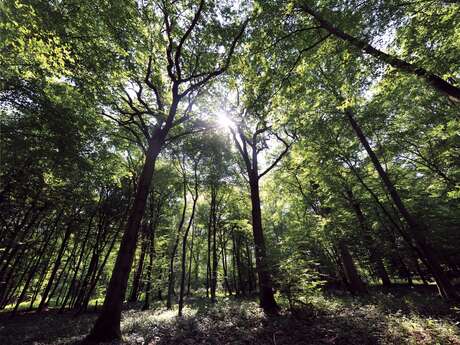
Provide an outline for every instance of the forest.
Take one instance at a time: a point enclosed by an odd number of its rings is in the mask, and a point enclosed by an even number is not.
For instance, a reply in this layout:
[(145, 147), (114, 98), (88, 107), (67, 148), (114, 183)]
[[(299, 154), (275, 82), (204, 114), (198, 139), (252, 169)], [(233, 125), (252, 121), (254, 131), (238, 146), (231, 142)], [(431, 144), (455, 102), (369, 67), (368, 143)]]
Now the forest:
[(128, 344), (132, 345), (201, 344), (351, 344), (460, 344), (460, 0), (1, 0), (0, 5), (0, 344)]

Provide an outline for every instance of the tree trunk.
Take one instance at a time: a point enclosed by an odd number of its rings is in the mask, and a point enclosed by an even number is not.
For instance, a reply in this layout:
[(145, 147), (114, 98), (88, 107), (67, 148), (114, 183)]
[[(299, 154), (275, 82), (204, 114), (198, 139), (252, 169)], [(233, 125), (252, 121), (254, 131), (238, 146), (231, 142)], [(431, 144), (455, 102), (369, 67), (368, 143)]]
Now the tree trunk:
[(382, 256), (378, 255), (381, 253), (377, 253), (372, 259), (375, 267), (376, 272), (381, 281), (383, 286), (386, 287), (390, 287), (392, 284), (387, 271), (383, 262)]
[(172, 309), (172, 303), (173, 295), (175, 295), (174, 289), (175, 285), (175, 275), (174, 264), (178, 246), (180, 240), (180, 236), (179, 233), (178, 233), (174, 242), (173, 247), (171, 253), (169, 265), (168, 282), (168, 286), (167, 297), (166, 306), (168, 310)]
[(358, 295), (366, 293), (366, 288), (360, 277), (358, 273), (352, 257), (344, 240), (340, 240), (338, 245), (341, 259), (343, 265), (344, 273), (346, 277), (351, 293), (355, 295)]
[(388, 275), (382, 260), (382, 254), (378, 244), (373, 239), (371, 235), (371, 230), (362, 211), (360, 202), (356, 199), (351, 189), (347, 189), (345, 194), (346, 198), (351, 206), (355, 213), (362, 232), (362, 236), (366, 244), (369, 249), (370, 259), (378, 276), (382, 281), (383, 286), (387, 287), (391, 285), (391, 282)]
[(93, 213), (90, 218), (85, 236), (81, 245), (79, 257), (76, 266), (71, 280), (69, 286), (68, 290), (60, 309), (61, 313), (64, 310), (70, 297), (73, 292), (75, 285), (79, 269), (84, 257), (85, 250), (89, 235), (91, 231), (91, 228), (95, 213)]
[(78, 314), (79, 314), (87, 310), (88, 305), (92, 294), (103, 272), (108, 259), (117, 239), (118, 236), (114, 235), (114, 236), (109, 246), (102, 263), (91, 280), (88, 288), (86, 292), (86, 294), (78, 312)]
[(149, 249), (148, 247), (149, 255), (149, 263), (147, 277), (147, 283), (145, 291), (145, 298), (142, 310), (148, 310), (150, 307), (150, 303), (152, 284), (153, 267), (155, 254), (155, 239), (156, 229), (159, 222), (161, 209), (162, 205), (162, 200), (160, 199), (157, 204), (156, 212), (154, 213), (152, 204), (153, 200), (151, 202), (151, 209), (149, 229), (149, 236), (148, 241)]
[(141, 251), (139, 260), (136, 272), (134, 276), (131, 293), (130, 295), (129, 302), (136, 302), (138, 298), (140, 284), (143, 270), (144, 266), (144, 262), (146, 253), (147, 241), (144, 235), (146, 232), (146, 228), (145, 230), (146, 225), (144, 225), (141, 238), (142, 243), (141, 246)]
[(245, 240), (246, 244), (247, 262), (248, 268), (247, 268), (248, 288), (249, 293), (251, 293), (254, 289), (254, 283), (253, 281), (254, 277), (252, 260), (252, 256), (251, 251), (248, 244), (247, 240)]
[(418, 76), (423, 79), (432, 87), (439, 92), (448, 96), (453, 102), (460, 103), (460, 88), (457, 87), (444, 80), (437, 75), (423, 68), (383, 52), (375, 48), (363, 40), (356, 38), (346, 33), (322, 17), (321, 15), (308, 5), (304, 1), (300, 8), (312, 16), (319, 22), (321, 26), (335, 36), (347, 42), (353, 46), (367, 53), (375, 58), (388, 64), (400, 71)]
[(209, 292), (211, 284), (211, 240), (212, 236), (211, 213), (211, 209), (210, 212), (207, 233), (207, 253), (206, 270), (207, 268), (206, 277), (206, 297), (209, 298), (210, 296)]
[(193, 252), (194, 241), (195, 233), (195, 226), (193, 226), (192, 229), (192, 233), (190, 247), (190, 248), (188, 271), (187, 291), (186, 294), (188, 296), (190, 296), (191, 292), (191, 288), (192, 272)]
[(446, 299), (458, 300), (458, 296), (455, 290), (441, 266), (432, 248), (426, 240), (424, 234), (424, 227), (420, 224), (416, 220), (408, 210), (401, 199), (396, 189), (381, 165), (377, 157), (369, 144), (360, 127), (356, 121), (351, 110), (347, 108), (346, 113), (347, 118), (361, 143), (366, 150), (373, 164), (390, 195), (394, 203), (401, 215), (407, 223), (409, 228), (409, 234), (414, 240), (417, 246), (424, 257), (426, 265), (430, 270), (437, 284), (440, 295)]
[(225, 243), (223, 239), (222, 241), (222, 251), (221, 249), (222, 257), (222, 265), (224, 277), (224, 282), (227, 293), (231, 296), (233, 292), (231, 286), (229, 282), (229, 272), (227, 260), (226, 245), (226, 241)]
[(45, 307), (47, 301), (48, 295), (50, 291), (61, 262), (64, 252), (67, 246), (67, 243), (71, 233), (72, 227), (72, 221), (68, 225), (63, 239), (55, 262), (53, 268), (51, 275), (49, 279), (46, 287), (41, 297), (41, 300), (37, 310), (37, 312), (41, 312)]
[(255, 249), (256, 267), (259, 283), (259, 293), (260, 305), (267, 314), (275, 314), (278, 312), (279, 308), (274, 298), (274, 294), (272, 286), (272, 282), (267, 260), (265, 243), (262, 226), (261, 209), (259, 192), (258, 177), (254, 174), (250, 174), (250, 187), (251, 195), (252, 217), (252, 225)]
[[(40, 263), (46, 251), (47, 246), (48, 248), (50, 238), (53, 232), (51, 231), (44, 242), (41, 247), (40, 253), (34, 265), (30, 271), (27, 279), (19, 296), (17, 300), (17, 302), (10, 316), (14, 316), (18, 309), (26, 294), (30, 284), (33, 278), (38, 270)], [(51, 245), (50, 257), (54, 252), (54, 247), (57, 241), (53, 241), (55, 242)]]
[(196, 170), (196, 165), (195, 168), (195, 194), (193, 197), (193, 201), (191, 214), (189, 219), (188, 224), (184, 233), (182, 241), (182, 249), (181, 272), (181, 278), (180, 287), (179, 302), (178, 315), (182, 317), (182, 314), (184, 303), (185, 284), (186, 268), (187, 238), (194, 219), (196, 207), (198, 196), (198, 186)]
[(218, 265), (217, 244), (216, 236), (217, 230), (216, 217), (217, 210), (216, 208), (217, 190), (212, 191), (211, 210), (211, 218), (212, 240), (212, 255), (211, 278), (211, 302), (214, 303), (216, 302), (217, 276)]
[(240, 236), (237, 237), (233, 229), (232, 231), (232, 235), (234, 247), (234, 253), (236, 265), (237, 273), (237, 277), (238, 281), (237, 285), (238, 287), (237, 291), (241, 293), (243, 295), (245, 295), (245, 287), (243, 283), (241, 256), (240, 252), (241, 240)]
[(135, 198), (129, 215), (123, 236), (120, 245), (119, 250), (110, 281), (107, 290), (102, 311), (90, 333), (85, 340), (87, 342), (108, 342), (112, 340), (121, 338), (120, 324), (122, 305), (125, 295), (129, 274), (131, 268), (138, 235), (138, 230), (143, 216), (150, 187), (154, 171), (156, 159), (163, 145), (165, 133), (155, 133), (158, 135), (153, 137), (154, 139), (150, 141), (141, 175), (138, 182)]

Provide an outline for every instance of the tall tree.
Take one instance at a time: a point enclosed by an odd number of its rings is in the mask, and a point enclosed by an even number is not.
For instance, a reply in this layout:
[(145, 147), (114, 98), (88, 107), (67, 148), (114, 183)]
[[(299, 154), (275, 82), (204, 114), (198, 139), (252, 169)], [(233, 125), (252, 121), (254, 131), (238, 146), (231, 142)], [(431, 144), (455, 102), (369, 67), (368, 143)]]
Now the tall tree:
[[(222, 25), (226, 38), (227, 47), (225, 54), (215, 54), (210, 42), (195, 45), (189, 42), (206, 36), (209, 30), (219, 30), (219, 26), (210, 28), (199, 21), (204, 12), (218, 11), (219, 7), (207, 6), (203, 0), (191, 10), (186, 3), (181, 3), (165, 1), (159, 4), (153, 3), (153, 11), (150, 5), (142, 6), (140, 13), (150, 31), (146, 41), (151, 42), (145, 53), (146, 67), (143, 74), (139, 70), (135, 72), (134, 84), (134, 100), (124, 85), (122, 90), (125, 108), (111, 114), (105, 113), (119, 124), (125, 126), (144, 149), (145, 159), (137, 185), (134, 201), (132, 205), (106, 295), (102, 311), (88, 337), (86, 342), (108, 341), (121, 337), (120, 327), (121, 309), (124, 298), (137, 240), (137, 233), (143, 216), (157, 157), (166, 143), (171, 140), (170, 131), (190, 119), (193, 103), (201, 90), (210, 81), (223, 73), (228, 67), (238, 41), (244, 32), (245, 24), (239, 26), (236, 34)], [(190, 17), (189, 21), (178, 20), (178, 14), (184, 11)], [(152, 41), (151, 38), (157, 37), (161, 31), (166, 33), (166, 39)], [(180, 118), (176, 119), (183, 102), (187, 103)], [(146, 143), (145, 148), (137, 131), (144, 136)], [(137, 68), (145, 67), (139, 60)], [(166, 71), (161, 70), (161, 66), (166, 66)], [(201, 54), (202, 49), (208, 54)]]

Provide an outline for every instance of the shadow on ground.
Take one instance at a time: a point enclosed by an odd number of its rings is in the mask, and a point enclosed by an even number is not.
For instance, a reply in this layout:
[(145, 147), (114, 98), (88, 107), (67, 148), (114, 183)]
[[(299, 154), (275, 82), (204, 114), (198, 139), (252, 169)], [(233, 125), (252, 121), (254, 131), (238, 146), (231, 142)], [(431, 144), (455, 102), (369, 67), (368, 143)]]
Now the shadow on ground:
[[(270, 344), (274, 345), (309, 344), (358, 344), (362, 345), (369, 344), (445, 344), (460, 345), (460, 336), (458, 328), (459, 310), (454, 306), (443, 303), (439, 298), (427, 291), (396, 289), (374, 292), (367, 297), (355, 298), (348, 296), (318, 296), (312, 297), (293, 312), (286, 311), (275, 317), (266, 317), (253, 301), (233, 299), (223, 299), (214, 307), (203, 299), (190, 299), (183, 318), (177, 318), (175, 310), (169, 311), (158, 306), (151, 311), (140, 311), (132, 307), (123, 313), (122, 330), (124, 337), (123, 341), (116, 344), (147, 344), (152, 345), (183, 344), (187, 345), (200, 344), (218, 345), (223, 344)], [(70, 313), (60, 314), (52, 310), (40, 315), (22, 314), (10, 319), (7, 314), (0, 314), (0, 345), (19, 344), (76, 344), (89, 330), (97, 314), (87, 314), (75, 317)]]

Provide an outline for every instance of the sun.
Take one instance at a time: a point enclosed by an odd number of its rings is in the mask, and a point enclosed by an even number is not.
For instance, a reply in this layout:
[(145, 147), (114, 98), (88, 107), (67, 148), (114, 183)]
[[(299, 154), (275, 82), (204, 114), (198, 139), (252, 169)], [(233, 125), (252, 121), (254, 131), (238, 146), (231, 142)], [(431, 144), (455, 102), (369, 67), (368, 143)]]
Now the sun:
[(225, 111), (218, 111), (216, 114), (216, 119), (218, 126), (224, 129), (229, 129), (234, 127), (236, 125), (235, 124), (230, 118)]

